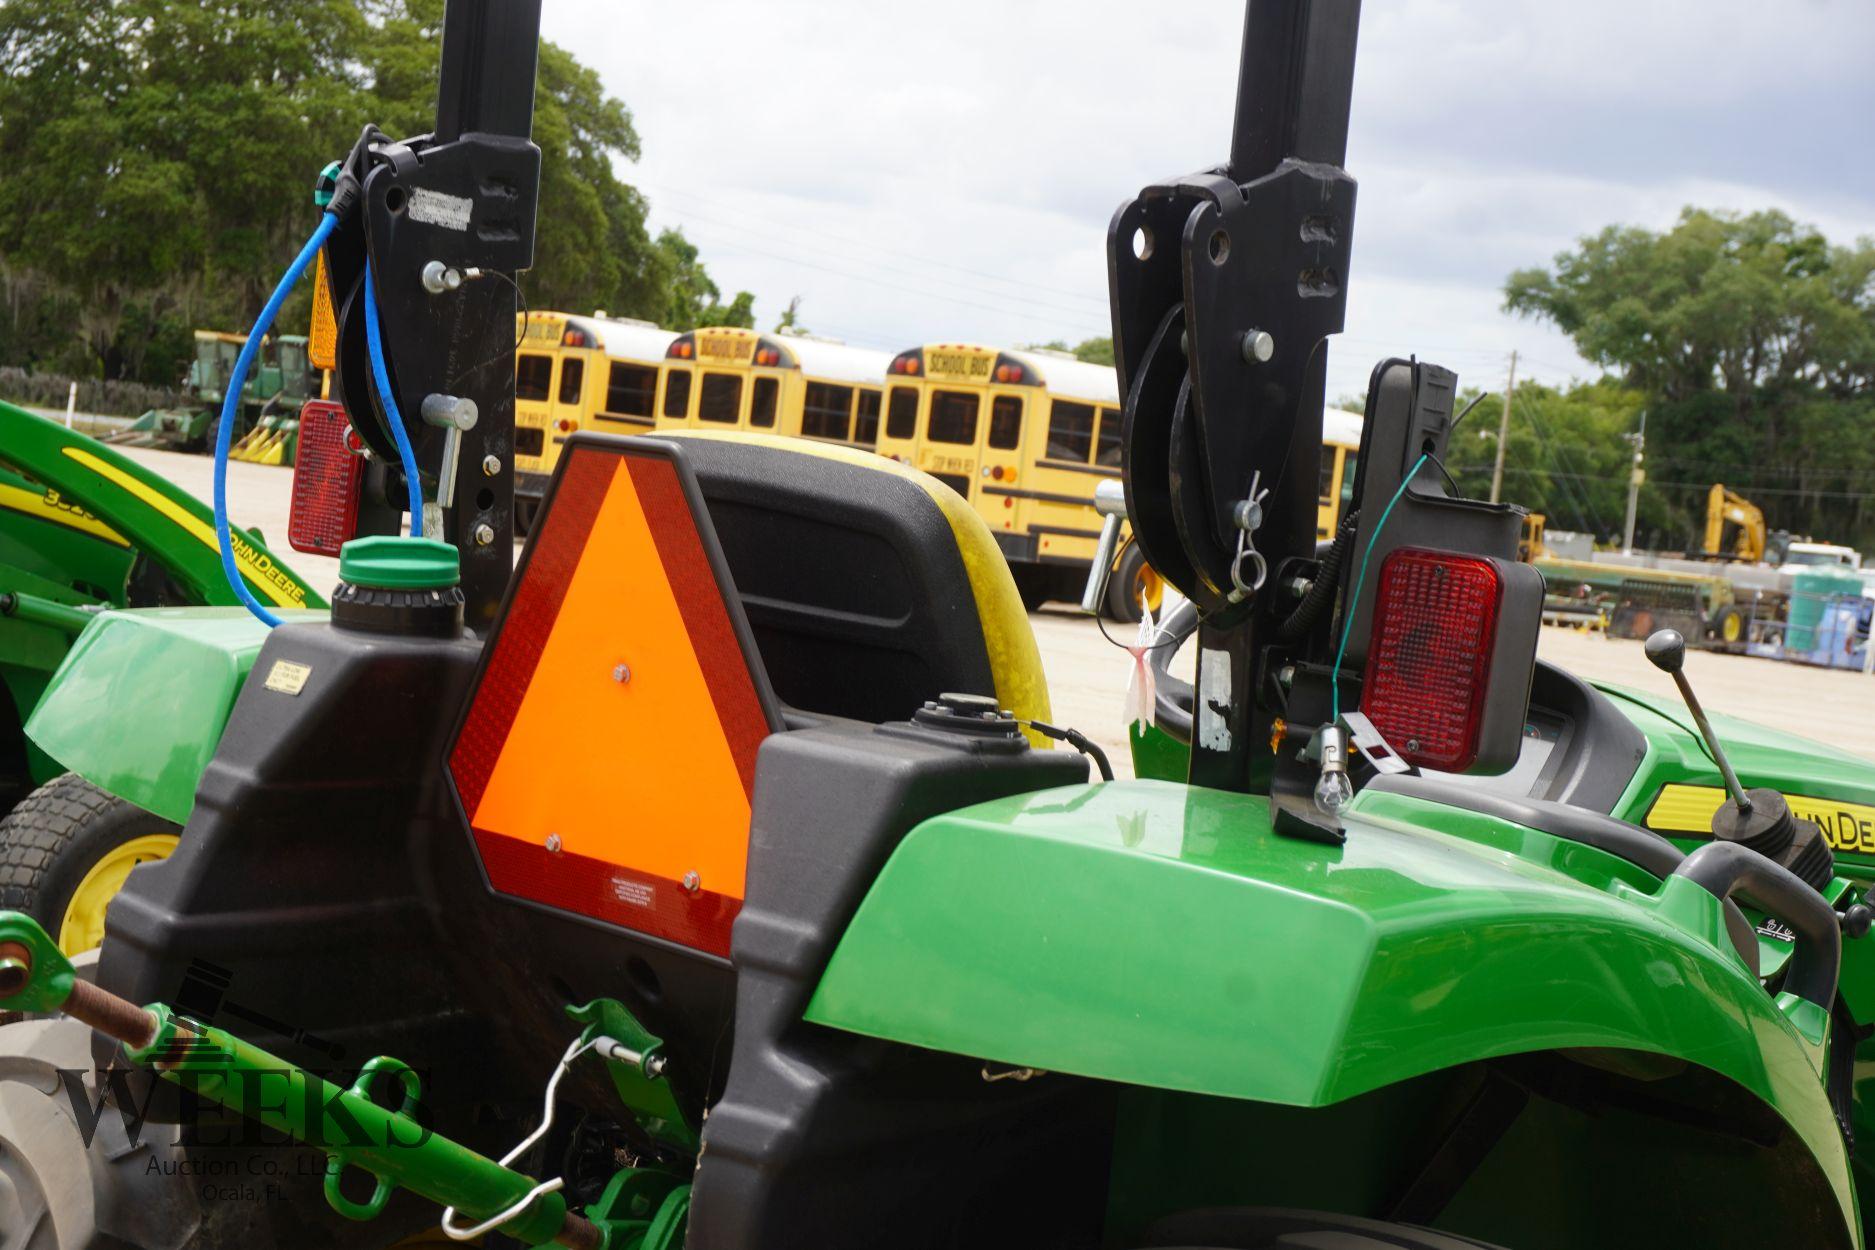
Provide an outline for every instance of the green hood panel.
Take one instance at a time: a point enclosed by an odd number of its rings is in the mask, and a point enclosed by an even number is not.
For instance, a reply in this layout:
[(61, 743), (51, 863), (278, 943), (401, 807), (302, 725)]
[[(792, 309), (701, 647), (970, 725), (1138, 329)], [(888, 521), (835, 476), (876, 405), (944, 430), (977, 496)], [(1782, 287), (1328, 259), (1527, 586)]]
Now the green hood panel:
[(1576, 1046), (1663, 1052), (1720, 1072), (1774, 1106), (1800, 1130), (1847, 1200), (1846, 1161), (1815, 1071), (1822, 1051), (1799, 1034), (1729, 949), (1717, 901), (1683, 878), (1665, 887), (1610, 855), (1499, 821), (1391, 795), (1365, 796), (1339, 849), (1274, 836), (1263, 799), (1147, 780), (1039, 792), (965, 809), (918, 825), (895, 852), (844, 935), (805, 1014), (822, 1025), (1017, 1066), (1298, 1106), (1321, 1106), (1421, 1074), (1492, 1056)]
[[(53, 676), (26, 726), (26, 734), (47, 755), (105, 790), (177, 824), (187, 823), (199, 779), (214, 753), (235, 700), (270, 629), (241, 608), (162, 608), (104, 612), (88, 625)], [(280, 613), (288, 621), (326, 619), (326, 612), (307, 610)]]

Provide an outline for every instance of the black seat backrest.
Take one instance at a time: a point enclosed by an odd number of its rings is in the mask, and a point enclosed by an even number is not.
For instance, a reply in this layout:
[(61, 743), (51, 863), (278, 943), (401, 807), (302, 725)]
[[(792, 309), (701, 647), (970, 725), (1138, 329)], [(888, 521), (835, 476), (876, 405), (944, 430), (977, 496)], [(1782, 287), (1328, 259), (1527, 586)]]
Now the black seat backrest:
[[(934, 484), (870, 454), (776, 437), (652, 435), (677, 442), (694, 473), (773, 688), (782, 702), (794, 709), (875, 722), (903, 719), (927, 700), (951, 691), (997, 696), (1010, 706), (1007, 676), (998, 671), (1000, 657), (988, 640), (978, 597), (999, 595), (1005, 589), (966, 560), (966, 546), (933, 492)], [(1007, 583), (1006, 568), (991, 571)]]

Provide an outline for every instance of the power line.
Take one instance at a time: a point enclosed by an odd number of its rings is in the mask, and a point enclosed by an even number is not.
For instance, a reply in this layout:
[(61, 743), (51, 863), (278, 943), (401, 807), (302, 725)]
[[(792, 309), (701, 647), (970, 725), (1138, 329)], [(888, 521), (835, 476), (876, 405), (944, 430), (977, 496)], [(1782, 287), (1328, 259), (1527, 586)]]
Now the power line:
[(851, 247), (863, 247), (894, 258), (932, 267), (945, 269), (1023, 289), (1046, 292), (1105, 308), (1105, 300), (1082, 291), (1073, 291), (980, 270), (935, 258), (888, 248), (869, 240), (859, 239), (816, 228), (770, 221), (755, 214), (729, 207), (691, 191), (639, 181), (638, 185), (667, 195), (705, 205), (710, 209), (800, 234), (813, 235)]

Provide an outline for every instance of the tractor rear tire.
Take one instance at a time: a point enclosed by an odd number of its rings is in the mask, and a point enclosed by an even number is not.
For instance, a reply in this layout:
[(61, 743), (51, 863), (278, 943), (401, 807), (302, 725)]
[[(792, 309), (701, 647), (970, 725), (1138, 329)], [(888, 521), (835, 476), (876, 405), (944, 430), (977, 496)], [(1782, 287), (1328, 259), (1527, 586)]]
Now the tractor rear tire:
[(1503, 1248), (1465, 1236), (1413, 1226), (1321, 1212), (1267, 1208), (1212, 1208), (1184, 1212), (1162, 1219), (1151, 1228), (1144, 1246), (1160, 1250), (1322, 1250), (1331, 1246), (1336, 1250), (1499, 1250)]
[(0, 909), (24, 911), (38, 921), (68, 955), (96, 945), (102, 934), (102, 906), (121, 887), (123, 876), (137, 863), (164, 858), (175, 845), (180, 831), (176, 825), (118, 798), (74, 774), (66, 772), (27, 795), (0, 823)]

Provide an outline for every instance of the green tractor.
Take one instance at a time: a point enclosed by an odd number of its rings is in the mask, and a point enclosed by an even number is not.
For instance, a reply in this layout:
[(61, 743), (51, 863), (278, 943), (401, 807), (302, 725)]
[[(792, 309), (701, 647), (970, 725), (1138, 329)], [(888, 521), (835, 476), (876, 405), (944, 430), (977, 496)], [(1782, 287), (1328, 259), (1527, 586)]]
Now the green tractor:
[[(57, 741), (29, 739), (23, 727), (73, 646), (103, 612), (145, 608), (156, 621), (187, 607), (247, 620), (221, 569), (210, 508), (163, 478), (90, 437), (11, 405), (0, 403), (0, 818), (0, 904), (31, 911), (70, 954), (95, 946), (102, 935), (105, 905), (133, 866), (169, 853), (187, 806), (160, 817), (113, 796), (108, 772), (88, 781), (66, 771)], [(282, 609), (323, 609), (323, 599), (251, 532), (242, 534), (236, 558), (257, 593)], [(109, 691), (94, 691), (98, 701), (77, 709), (71, 727), (82, 736), (116, 741), (124, 749), (118, 764), (136, 771), (163, 763), (118, 736), (112, 723), (115, 699)], [(174, 669), (159, 676), (176, 686), (198, 680), (201, 675)], [(203, 625), (200, 611), (189, 615), (190, 629)]]
[[(191, 401), (183, 408), (150, 410), (128, 426), (108, 436), (107, 441), (125, 445), (202, 452), (211, 448), (229, 381), (247, 336), (199, 329), (194, 332), (195, 354), (183, 383)], [(258, 364), (242, 387), (242, 403), (236, 411), (241, 425), (234, 436), (238, 442), (264, 423), (271, 428), (282, 419), (297, 413), (301, 405), (316, 393), (316, 376), (309, 363), (307, 336), (283, 335), (267, 339)], [(269, 463), (292, 463), (289, 457)]]
[[(101, 615), (28, 727), (138, 805), (189, 809), (176, 853), (129, 874), (95, 965), (74, 968), (30, 917), (0, 914), (0, 1009), (35, 1014), (0, 1032), (0, 1247), (385, 1247), (423, 1236), (588, 1250), (1210, 1248), (1860, 1247), (1869, 1114), (1857, 1058), (1875, 1013), (1866, 888), (1875, 876), (1875, 773), (1826, 748), (1580, 680), (1534, 660), (1542, 582), (1515, 558), (1522, 510), (1458, 497), (1440, 471), (1457, 379), (1432, 363), (1390, 358), (1373, 371), (1353, 514), (1328, 545), (1314, 540), (1325, 346), (1344, 318), (1355, 188), (1343, 167), (1358, 7), (1352, 0), (1250, 0), (1229, 163), (1147, 188), (1114, 216), (1108, 250), (1125, 425), (1125, 517), (1148, 559), (1193, 605), (1153, 647), (1155, 663), (1190, 637), (1198, 680), (1159, 678), (1128, 781), (1050, 715), (1033, 636), (986, 526), (939, 482), (857, 452), (720, 435), (570, 438), (517, 569), (512, 558), (512, 287), (478, 278), (529, 264), (539, 161), (529, 136), (538, 4), (449, 3), (435, 129), (404, 144), (365, 128), (282, 292), (322, 247), (339, 322), (337, 388), (370, 454), (326, 501), (352, 532), (328, 622)], [(155, 698), (157, 675), (186, 662), (213, 676)], [(1647, 658), (1677, 675), (1684, 642), (1663, 632)], [(114, 734), (71, 728), (108, 696)], [(126, 738), (173, 766), (123, 769)]]

